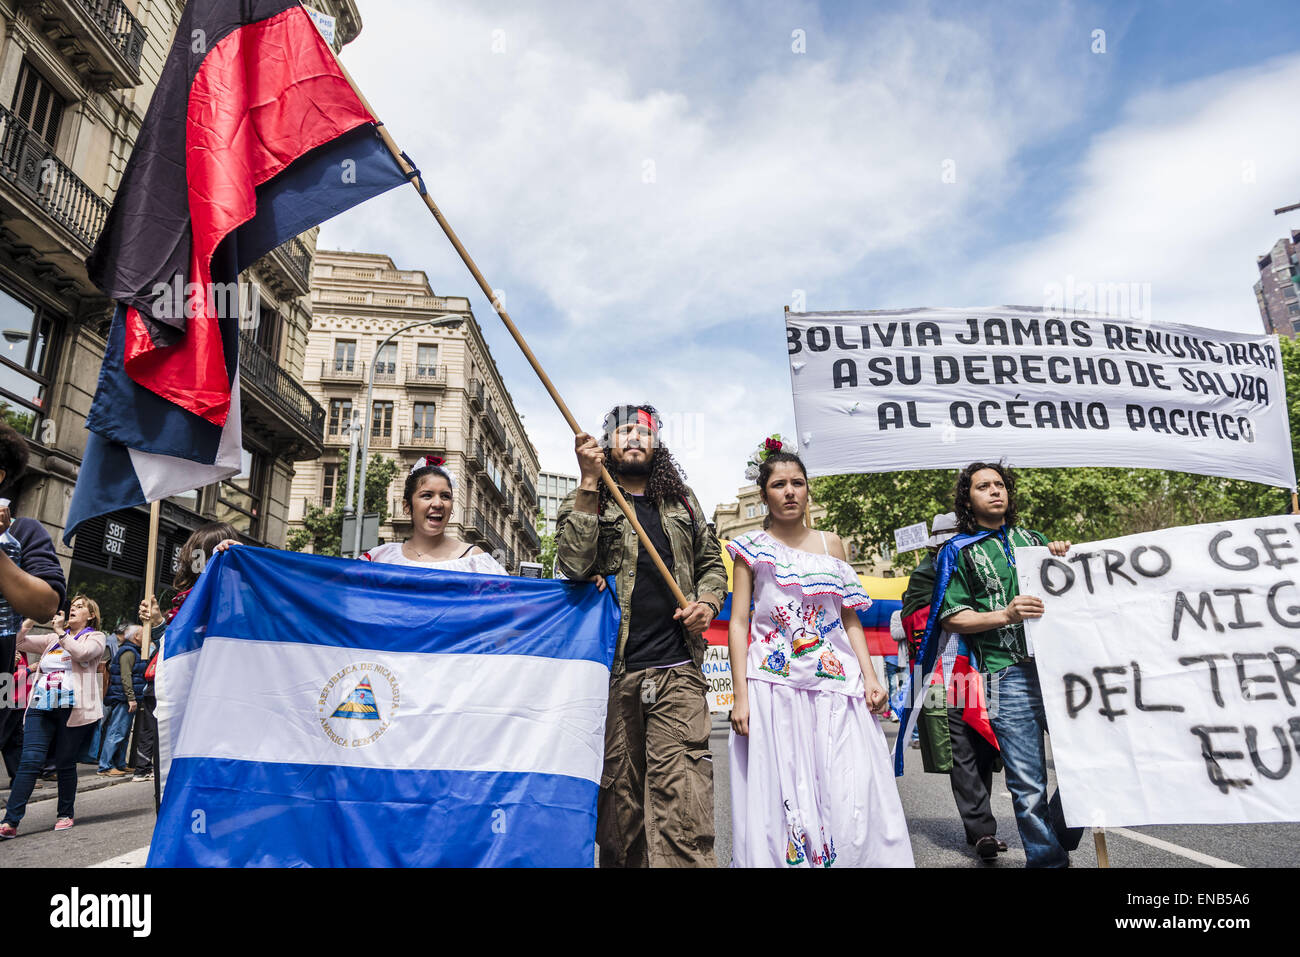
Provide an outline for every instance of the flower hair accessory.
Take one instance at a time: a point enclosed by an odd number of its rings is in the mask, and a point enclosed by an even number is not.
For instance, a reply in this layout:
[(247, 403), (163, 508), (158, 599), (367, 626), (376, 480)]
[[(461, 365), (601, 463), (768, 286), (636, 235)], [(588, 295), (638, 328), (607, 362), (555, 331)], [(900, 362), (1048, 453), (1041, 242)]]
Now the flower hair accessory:
[(784, 452), (790, 454), (796, 454), (796, 447), (793, 442), (786, 441), (780, 434), (773, 434), (760, 443), (747, 462), (747, 467), (744, 473), (746, 480), (757, 483), (762, 465), (775, 452)]
[(434, 470), (446, 479), (453, 492), (455, 491), (456, 483), (452, 474), (446, 467), (444, 458), (437, 456), (426, 456), (418, 459), (412, 467), (408, 474), (412, 474), (420, 469), (429, 468)]

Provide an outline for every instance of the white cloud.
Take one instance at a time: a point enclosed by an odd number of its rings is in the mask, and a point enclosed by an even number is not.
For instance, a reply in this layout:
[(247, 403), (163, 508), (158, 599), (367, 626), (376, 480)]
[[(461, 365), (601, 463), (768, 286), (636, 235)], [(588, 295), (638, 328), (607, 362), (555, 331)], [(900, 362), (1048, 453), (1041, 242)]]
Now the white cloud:
[[(705, 416), (711, 432), (680, 456), (706, 508), (735, 497), (748, 453), (764, 433), (794, 430), (780, 311), (797, 289), (807, 290), (807, 309), (885, 306), (873, 263), (905, 253), (940, 286), (954, 269), (951, 237), (975, 234), (1018, 181), (1017, 152), (1067, 121), (1083, 80), (1053, 68), (1061, 49), (1086, 48), (1087, 37), (1058, 14), (1014, 28), (917, 12), (869, 19), (849, 34), (828, 35), (813, 7), (731, 9), (682, 3), (604, 7), (596, 17), (579, 5), (495, 12), (483, 4), (443, 3), (417, 18), (393, 5), (367, 4), (362, 37), (344, 54), (350, 70), (401, 145), (420, 163), (433, 194), (493, 285), (507, 290), (508, 307), (581, 422), (594, 430), (608, 406), (626, 400), (654, 402), (666, 412)], [(426, 269), (439, 293), (464, 294), (472, 283), (419, 204), (396, 192), (326, 226), (322, 242), (331, 247), (392, 253), (402, 267)], [(474, 305), (545, 468), (573, 472), (572, 439), (481, 299)], [(792, 29), (806, 29), (808, 54), (791, 52)], [(943, 182), (944, 161), (953, 161), (957, 181)], [(495, 30), (507, 47), (491, 53)]]
[(1094, 136), (1081, 160), (1077, 186), (1062, 197), (1060, 230), (1021, 245), (996, 250), (982, 295), (1025, 304), (1041, 304), (1046, 284), (1075, 282), (1150, 283), (1151, 319), (1242, 331), (1264, 331), (1252, 287), (1258, 276), (1254, 257), (1267, 252), (1279, 236), (1300, 224), (1300, 216), (1274, 217), (1272, 209), (1300, 200), (1300, 181), (1297, 177), (1300, 130), (1283, 105), (1286, 91), (1300, 87), (1300, 57), (1290, 57), (1256, 67), (1226, 73), (1137, 97), (1114, 126)]

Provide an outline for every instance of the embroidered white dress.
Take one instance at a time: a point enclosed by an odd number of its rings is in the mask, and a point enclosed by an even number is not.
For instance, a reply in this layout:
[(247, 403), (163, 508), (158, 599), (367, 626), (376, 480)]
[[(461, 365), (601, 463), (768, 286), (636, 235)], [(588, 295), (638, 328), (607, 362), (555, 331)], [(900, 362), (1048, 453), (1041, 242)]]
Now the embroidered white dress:
[(505, 576), (509, 574), (491, 555), (481, 552), (443, 561), (431, 562), (409, 559), (403, 553), (403, 544), (395, 542), (383, 544), (363, 554), (363, 559), (376, 562), (467, 573)]
[(790, 866), (855, 867), (914, 866), (910, 842), (884, 733), (865, 700), (862, 673), (841, 621), (841, 607), (861, 608), (871, 604), (851, 566), (832, 556), (789, 548), (763, 530), (739, 536), (727, 545), (733, 557), (749, 566), (755, 582), (746, 670), (749, 705), (749, 736), (730, 736), (733, 866), (785, 867)]

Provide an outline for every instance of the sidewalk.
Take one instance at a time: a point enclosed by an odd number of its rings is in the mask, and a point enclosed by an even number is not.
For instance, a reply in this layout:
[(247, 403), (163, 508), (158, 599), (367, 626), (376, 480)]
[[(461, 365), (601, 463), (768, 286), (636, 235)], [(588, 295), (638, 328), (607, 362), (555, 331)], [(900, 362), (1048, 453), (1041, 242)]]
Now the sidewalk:
[[(120, 777), (98, 776), (97, 771), (97, 764), (79, 764), (77, 794), (81, 794), (107, 787), (132, 781), (132, 772)], [(57, 798), (57, 782), (53, 780), (43, 781), (38, 779), (28, 803), (32, 804)], [(6, 807), (12, 781), (6, 781), (0, 791), (0, 808)], [(137, 782), (142, 786), (147, 785), (152, 792), (153, 781), (145, 782)]]

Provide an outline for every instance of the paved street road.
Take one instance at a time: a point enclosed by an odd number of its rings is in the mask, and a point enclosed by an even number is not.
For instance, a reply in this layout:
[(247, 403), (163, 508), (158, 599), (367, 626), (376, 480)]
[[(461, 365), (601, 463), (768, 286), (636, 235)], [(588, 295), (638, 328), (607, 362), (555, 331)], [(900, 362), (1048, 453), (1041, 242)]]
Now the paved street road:
[[(55, 817), (54, 784), (49, 782), (35, 792), (18, 839), (0, 844), (0, 868), (43, 866), (142, 866), (153, 825), (152, 784), (127, 781), (109, 782), (94, 775), (93, 768), (84, 767), (77, 801), (76, 826), (68, 832), (52, 832)], [(1295, 866), (1300, 860), (1300, 824), (1150, 827), (1107, 831), (1106, 837), (1111, 867), (1159, 867), (1170, 868)], [(920, 867), (985, 868), (965, 844), (946, 776), (922, 773), (919, 752), (908, 751), (906, 775), (898, 782), (910, 829), (915, 860)], [(716, 850), (720, 867), (730, 862), (730, 795), (727, 752), (729, 727), (723, 716), (715, 716), (711, 744), (715, 757)], [(1011, 848), (992, 868), (1023, 868), (1024, 859), (1014, 821), (1010, 798), (997, 774), (993, 806), (1001, 835)], [(1072, 861), (1075, 867), (1096, 867), (1093, 839), (1087, 836)], [(891, 748), (897, 726), (888, 722), (884, 726)], [(7, 796), (7, 782), (0, 794)]]

